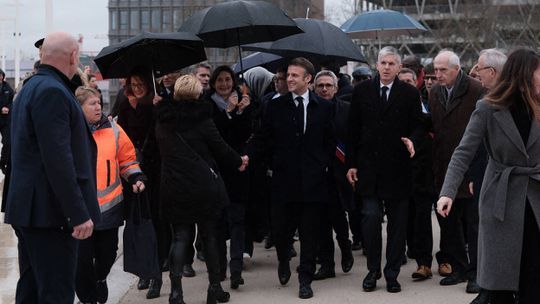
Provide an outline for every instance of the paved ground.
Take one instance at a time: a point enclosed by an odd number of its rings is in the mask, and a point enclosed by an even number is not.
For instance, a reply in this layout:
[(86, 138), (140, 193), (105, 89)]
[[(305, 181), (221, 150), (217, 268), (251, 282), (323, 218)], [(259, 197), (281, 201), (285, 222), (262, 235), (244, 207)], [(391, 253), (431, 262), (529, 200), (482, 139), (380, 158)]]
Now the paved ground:
[[(367, 293), (362, 291), (361, 286), (363, 277), (367, 274), (365, 257), (358, 251), (354, 252), (355, 264), (351, 273), (344, 274), (338, 265), (336, 269), (337, 278), (313, 282), (315, 297), (308, 300), (300, 300), (297, 296), (298, 288), (297, 277), (294, 273), (288, 285), (283, 288), (279, 283), (277, 277), (277, 263), (274, 249), (267, 250), (263, 248), (262, 244), (256, 244), (253, 258), (245, 260), (245, 270), (243, 276), (246, 282), (239, 290), (231, 291), (227, 279), (222, 286), (231, 293), (231, 303), (243, 304), (252, 303), (260, 304), (273, 303), (285, 304), (294, 303), (318, 304), (327, 303), (361, 303), (378, 304), (387, 303), (416, 304), (429, 303), (446, 304), (469, 303), (475, 296), (464, 293), (465, 284), (447, 287), (442, 287), (438, 284), (440, 277), (436, 274), (432, 279), (422, 282), (413, 282), (410, 276), (417, 266), (412, 259), (403, 267), (399, 280), (402, 285), (403, 291), (397, 294), (386, 293), (384, 280), (380, 280), (377, 291)], [(109, 303), (168, 303), (168, 295), (170, 287), (167, 273), (163, 274), (164, 282), (160, 298), (152, 300), (145, 299), (145, 291), (137, 291), (136, 286), (137, 277), (123, 272), (122, 259), (122, 253), (120, 249), (118, 258), (108, 279), (110, 291)], [(18, 275), (17, 262), (16, 239), (10, 227), (4, 224), (0, 224), (0, 304), (9, 304), (14, 303), (14, 294)], [(205, 303), (207, 280), (205, 265), (198, 261), (193, 265), (197, 273), (196, 277), (183, 279), (186, 304)], [(434, 219), (435, 244), (438, 244), (438, 228)], [(298, 263), (298, 258), (294, 258), (290, 264), (293, 270)], [(339, 264), (339, 250), (336, 250), (336, 260)]]
[[(314, 298), (307, 300), (302, 300), (297, 297), (298, 287), (297, 277), (294, 273), (288, 285), (283, 287), (279, 284), (277, 276), (277, 263), (274, 249), (267, 250), (260, 244), (256, 244), (254, 256), (252, 259), (245, 259), (245, 270), (243, 274), (246, 283), (237, 290), (230, 290), (229, 280), (223, 281), (223, 287), (231, 293), (231, 303), (244, 304), (252, 303), (263, 304), (279, 303), (283, 304), (304, 303), (308, 304), (339, 303), (352, 303), (387, 304), (393, 303), (406, 304), (437, 303), (442, 304), (469, 303), (475, 296), (465, 293), (465, 284), (460, 284), (456, 286), (444, 287), (439, 285), (440, 276), (436, 275), (431, 279), (423, 282), (413, 282), (410, 276), (416, 268), (416, 262), (411, 260), (403, 267), (399, 280), (403, 289), (402, 293), (392, 294), (386, 292), (384, 280), (380, 280), (376, 291), (368, 293), (364, 292), (361, 287), (363, 277), (367, 274), (365, 257), (358, 251), (354, 251), (355, 264), (351, 273), (344, 274), (338, 265), (336, 269), (336, 278), (322, 281), (315, 281), (312, 285), (315, 294)], [(198, 261), (193, 265), (198, 274), (195, 278), (183, 278), (185, 303), (205, 303), (207, 280), (204, 264)], [(144, 291), (139, 291), (132, 285), (120, 303), (167, 303), (169, 288), (168, 275), (164, 274), (164, 285), (160, 299), (146, 300)], [(295, 269), (299, 261), (297, 257), (291, 261), (291, 269)], [(336, 261), (340, 262), (339, 250), (336, 250)], [(434, 221), (435, 236), (439, 233)]]

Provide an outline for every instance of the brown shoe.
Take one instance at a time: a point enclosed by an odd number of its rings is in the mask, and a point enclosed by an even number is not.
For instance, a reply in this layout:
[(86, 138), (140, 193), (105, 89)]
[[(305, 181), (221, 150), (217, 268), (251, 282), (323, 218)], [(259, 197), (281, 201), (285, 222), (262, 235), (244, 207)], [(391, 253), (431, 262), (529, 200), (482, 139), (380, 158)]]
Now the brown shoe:
[(413, 272), (412, 277), (415, 280), (419, 281), (428, 279), (432, 277), (432, 272), (430, 268), (426, 266), (422, 265), (420, 265), (417, 270), (418, 271)]
[(452, 268), (450, 264), (448, 263), (442, 263), (440, 264), (439, 265), (438, 272), (440, 276), (445, 277), (447, 277), (451, 275), (452, 273)]

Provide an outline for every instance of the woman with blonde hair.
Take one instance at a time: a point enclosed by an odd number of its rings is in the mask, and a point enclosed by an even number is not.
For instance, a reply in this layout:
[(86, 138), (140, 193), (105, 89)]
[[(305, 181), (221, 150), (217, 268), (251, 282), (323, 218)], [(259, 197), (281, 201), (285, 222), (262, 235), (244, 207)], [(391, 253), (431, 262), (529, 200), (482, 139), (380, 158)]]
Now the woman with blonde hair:
[(196, 222), (204, 245), (207, 268), (210, 282), (207, 297), (207, 304), (228, 302), (230, 295), (222, 289), (220, 282), (220, 267), (218, 253), (217, 228), (219, 217), (228, 202), (227, 192), (222, 191), (220, 196), (207, 195), (211, 185), (201, 184), (197, 177), (209, 172), (216, 177), (216, 182), (223, 186), (218, 168), (234, 168), (243, 171), (247, 164), (247, 156), (241, 157), (221, 138), (212, 119), (212, 107), (209, 103), (199, 100), (203, 87), (193, 75), (184, 75), (177, 80), (174, 87), (174, 101), (163, 100), (158, 104), (155, 135), (161, 158), (161, 196), (160, 203), (163, 219), (172, 225), (173, 239), (169, 257), (171, 288), (169, 303), (174, 304), (184, 303), (181, 281), (183, 265), (186, 259), (187, 248), (190, 244), (190, 228)]
[(497, 84), (487, 96), (477, 104), (461, 141), (455, 151), (449, 164), (437, 206), (437, 212), (444, 217), (449, 214), (458, 188), (468, 167), (474, 156), (479, 145), (483, 142), (489, 155), (489, 159), (480, 193), (479, 204), (478, 269), (477, 281), (480, 286), (489, 291), (489, 304), (515, 303), (519, 297), (519, 304), (538, 303), (537, 291), (540, 287), (540, 233), (539, 225), (540, 207), (540, 55), (534, 51), (527, 49), (518, 49), (511, 54), (503, 68)]
[(106, 279), (115, 261), (118, 244), (118, 227), (123, 226), (124, 214), (124, 201), (121, 177), (131, 186), (129, 190), (135, 193), (144, 192), (146, 178), (142, 172), (136, 159), (136, 153), (133, 145), (123, 129), (114, 122), (109, 120), (102, 112), (100, 101), (100, 93), (95, 89), (88, 87), (79, 87), (75, 93), (76, 97), (80, 104), (86, 119), (90, 127), (97, 146), (96, 178), (97, 184), (98, 201), (101, 213), (101, 221), (95, 223), (94, 232), (90, 238), (80, 241), (76, 277), (76, 293), (82, 303), (106, 303), (108, 295)]

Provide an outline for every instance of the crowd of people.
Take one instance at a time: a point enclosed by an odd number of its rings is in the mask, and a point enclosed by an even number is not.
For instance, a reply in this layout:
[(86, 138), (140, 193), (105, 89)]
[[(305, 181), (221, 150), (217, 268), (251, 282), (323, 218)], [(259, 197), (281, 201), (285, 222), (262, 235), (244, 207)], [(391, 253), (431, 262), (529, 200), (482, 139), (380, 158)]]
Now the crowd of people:
[[(50, 33), (40, 44), (40, 61), (33, 76), (24, 81), (13, 102), (14, 91), (3, 81), (4, 73), (0, 71), (0, 130), (2, 134), (1, 170), (6, 174), (2, 211), (18, 237), (20, 279), (17, 284), (16, 303), (72, 303), (76, 293), (81, 303), (107, 303), (107, 277), (116, 258), (119, 228), (137, 207), (152, 221), (156, 259), (149, 274), (139, 274), (138, 289), (147, 289), (146, 299), (160, 297), (163, 272), (170, 272), (169, 304), (183, 303), (182, 278), (197, 276), (192, 266), (195, 257), (206, 262), (208, 273), (207, 303), (228, 302), (231, 296), (221, 285), (228, 276), (231, 290), (247, 284), (242, 276), (244, 256), (253, 256), (253, 242), (264, 242), (265, 248), (276, 247), (278, 282), (286, 286), (291, 276), (290, 259), (298, 255), (299, 299), (313, 298), (312, 281), (336, 277), (334, 234), (341, 253), (341, 270), (348, 273), (354, 265), (353, 251), (363, 249), (368, 264), (361, 288), (368, 293), (377, 289), (378, 280), (384, 277), (388, 293), (400, 293), (399, 272), (407, 258), (416, 260), (417, 270), (409, 275), (416, 281), (431, 279), (434, 256), (443, 287), (467, 282), (465, 292), (478, 294), (472, 303), (535, 303), (535, 289), (540, 287), (540, 245), (540, 140), (540, 56), (534, 50), (518, 49), (507, 54), (499, 49), (484, 49), (468, 74), (461, 65), (458, 54), (444, 49), (425, 67), (414, 54), (403, 58), (393, 46), (380, 49), (374, 72), (367, 65), (356, 68), (350, 77), (331, 64), (313, 63), (299, 56), (273, 73), (259, 66), (238, 75), (228, 66), (212, 67), (204, 62), (166, 75), (154, 82), (150, 69), (133, 67), (108, 114), (103, 112), (103, 99), (93, 76), (80, 70), (77, 40), (65, 32)], [(440, 231), (439, 250), (433, 255), (432, 213), (435, 207)], [(382, 266), (382, 224), (386, 222), (386, 264)], [(293, 246), (298, 238), (300, 252)]]

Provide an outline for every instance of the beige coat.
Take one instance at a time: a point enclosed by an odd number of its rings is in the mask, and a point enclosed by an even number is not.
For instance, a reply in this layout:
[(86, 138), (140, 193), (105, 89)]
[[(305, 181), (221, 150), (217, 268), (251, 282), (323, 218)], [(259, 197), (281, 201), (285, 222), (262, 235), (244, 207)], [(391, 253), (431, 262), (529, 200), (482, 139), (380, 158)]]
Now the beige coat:
[(538, 224), (540, 220), (540, 123), (533, 119), (527, 145), (524, 145), (518, 130), (509, 111), (495, 108), (483, 101), (479, 101), (463, 136), (450, 161), (440, 196), (455, 197), (462, 179), (480, 144), (484, 141), (489, 156), (489, 160), (480, 195), (479, 208), (478, 269), (478, 282), (481, 287), (490, 290), (518, 290), (522, 247), (525, 205), (528, 198)]

